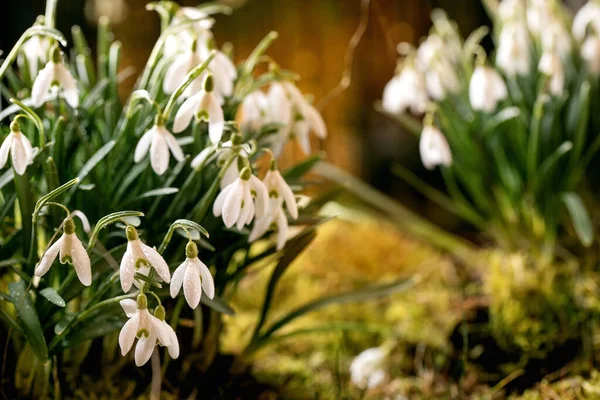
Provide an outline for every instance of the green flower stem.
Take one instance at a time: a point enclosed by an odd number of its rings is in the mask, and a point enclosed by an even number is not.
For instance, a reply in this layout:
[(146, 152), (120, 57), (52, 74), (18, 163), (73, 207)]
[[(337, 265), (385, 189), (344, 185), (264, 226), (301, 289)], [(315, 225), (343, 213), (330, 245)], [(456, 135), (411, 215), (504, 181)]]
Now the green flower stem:
[(45, 15), (44, 22), (46, 26), (50, 28), (54, 28), (55, 27), (56, 19), (56, 13), (58, 0), (47, 0), (46, 3)]
[(70, 331), (74, 326), (88, 317), (92, 313), (106, 306), (114, 304), (119, 302), (125, 299), (135, 298), (137, 295), (137, 293), (133, 293), (115, 297), (104, 301), (100, 302), (86, 310), (78, 314), (66, 325), (64, 329), (53, 338), (49, 345), (48, 350), (50, 351), (57, 346), (60, 342)]
[(23, 232), (23, 249), (29, 249), (27, 256), (29, 264), (34, 263), (35, 247), (35, 235), (34, 222), (32, 218), (34, 210), (34, 194), (32, 186), (29, 180), (27, 172), (22, 175), (18, 175), (15, 170), (14, 175), (14, 180), (21, 216), (21, 220)]

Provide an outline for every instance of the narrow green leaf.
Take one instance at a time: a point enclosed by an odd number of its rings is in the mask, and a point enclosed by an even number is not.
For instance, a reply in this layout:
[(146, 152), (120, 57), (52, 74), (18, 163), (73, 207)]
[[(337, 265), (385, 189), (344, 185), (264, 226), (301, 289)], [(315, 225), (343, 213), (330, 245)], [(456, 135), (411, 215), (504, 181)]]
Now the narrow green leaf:
[(34, 209), (34, 218), (45, 205), (51, 200), (57, 197), (79, 183), (79, 178), (75, 178), (53, 190), (38, 200)]
[(26, 291), (25, 281), (21, 280), (9, 284), (9, 290), (19, 319), (18, 320), (27, 340), (40, 362), (46, 362), (48, 358), (48, 350), (41, 325), (33, 303), (29, 295)]
[(578, 194), (571, 192), (567, 193), (564, 193), (560, 196), (562, 201), (565, 205), (569, 213), (576, 233), (582, 244), (587, 247), (592, 244), (594, 236), (593, 226), (588, 212), (582, 200)]
[(166, 249), (171, 240), (174, 233), (177, 229), (182, 229), (187, 230), (196, 231), (208, 238), (209, 234), (204, 227), (197, 223), (190, 220), (184, 219), (179, 219), (174, 222), (170, 227), (161, 244), (158, 249), (158, 252), (162, 254)]
[(66, 304), (63, 298), (57, 293), (55, 289), (54, 289), (50, 287), (44, 289), (39, 292), (42, 296), (52, 303), (60, 307), (65, 307)]
[[(117, 141), (112, 140), (100, 148), (84, 165), (79, 172), (77, 177), (78, 179), (78, 183), (84, 180), (94, 167), (104, 159), (112, 149)], [(67, 203), (73, 195), (78, 185), (73, 186), (69, 193)]]
[(391, 119), (395, 121), (405, 129), (409, 133), (413, 135), (418, 138), (423, 130), (423, 126), (422, 122), (411, 115), (405, 113), (401, 114), (394, 114), (390, 113), (383, 109), (382, 105), (380, 101), (377, 101), (374, 106), (375, 110), (387, 116)]
[(207, 295), (202, 295), (200, 301), (205, 305), (221, 313), (232, 316), (235, 315), (235, 310), (229, 305), (221, 298), (219, 296), (215, 295), (213, 299), (210, 299)]
[(166, 187), (164, 188), (160, 188), (148, 191), (136, 197), (133, 201), (141, 200), (142, 199), (152, 197), (158, 197), (176, 193), (180, 190), (179, 189), (174, 187)]
[(145, 215), (141, 212), (137, 211), (119, 211), (121, 212), (112, 213), (104, 217), (99, 220), (94, 228), (89, 241), (88, 246), (88, 250), (93, 248), (97, 239), (98, 234), (102, 229), (111, 224), (122, 220), (129, 217), (142, 217)]
[(298, 180), (312, 170), (316, 164), (324, 159), (324, 153), (318, 153), (313, 155), (312, 155), (294, 166), (291, 167), (282, 173), (282, 175), (286, 181), (291, 181)]

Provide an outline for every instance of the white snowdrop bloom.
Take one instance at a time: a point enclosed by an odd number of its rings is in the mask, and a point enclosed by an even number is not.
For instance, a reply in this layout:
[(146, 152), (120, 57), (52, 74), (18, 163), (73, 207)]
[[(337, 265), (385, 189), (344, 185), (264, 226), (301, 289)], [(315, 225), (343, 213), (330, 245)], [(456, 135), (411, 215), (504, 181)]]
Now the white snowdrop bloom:
[(571, 51), (572, 47), (572, 40), (569, 32), (563, 23), (555, 19), (547, 21), (542, 36), (541, 34), (542, 48), (545, 50), (555, 47), (560, 56), (567, 57)]
[(30, 75), (32, 79), (36, 77), (40, 68), (40, 64), (44, 65), (47, 61), (50, 48), (50, 43), (48, 39), (39, 35), (35, 35), (28, 39), (23, 45), (21, 49), (29, 67)]
[(435, 34), (431, 34), (421, 43), (417, 50), (416, 59), (417, 67), (421, 70), (425, 70), (429, 68), (432, 63), (434, 59), (438, 58), (443, 52), (444, 47), (444, 43), (442, 39), (439, 35)]
[(538, 36), (543, 35), (548, 23), (556, 18), (553, 9), (554, 6), (552, 1), (546, 0), (529, 0), (529, 2), (526, 13), (527, 24), (529, 29), (533, 35)]
[(195, 7), (180, 7), (176, 12), (173, 19), (171, 23), (175, 25), (189, 21), (196, 21), (191, 25), (196, 32), (200, 32), (208, 30), (212, 28), (214, 24), (214, 19), (208, 18), (208, 14), (199, 9)]
[(564, 90), (565, 80), (565, 73), (561, 58), (557, 52), (552, 50), (545, 50), (541, 58), (538, 67), (539, 71), (543, 73), (549, 77), (549, 89), (551, 94), (555, 96), (561, 96)]
[(127, 247), (120, 264), (120, 278), (122, 290), (126, 293), (130, 290), (133, 283), (135, 272), (142, 268), (152, 266), (164, 282), (170, 283), (170, 274), (168, 266), (166, 262), (160, 254), (153, 248), (145, 244), (140, 240), (136, 229), (132, 225), (126, 227), (126, 235), (128, 240)]
[(75, 233), (75, 225), (71, 217), (68, 217), (64, 223), (63, 229), (64, 233), (53, 245), (49, 247), (43, 255), (34, 272), (35, 276), (40, 277), (44, 276), (49, 270), (57, 256), (62, 264), (68, 263), (73, 265), (78, 278), (83, 285), (90, 286), (92, 281), (91, 262), (89, 256), (80, 240), (77, 237)]
[(386, 376), (385, 363), (390, 351), (383, 346), (381, 347), (370, 348), (362, 352), (351, 362), (350, 369), (350, 377), (353, 384), (362, 389), (371, 389), (381, 385), (384, 381)]
[(183, 102), (176, 115), (174, 120), (173, 131), (177, 133), (181, 132), (187, 128), (194, 116), (200, 120), (208, 121), (209, 136), (213, 144), (220, 142), (223, 132), (225, 124), (223, 110), (218, 99), (213, 93), (213, 80), (212, 75), (207, 75), (205, 80), (204, 87), (199, 93), (192, 96)]
[(163, 175), (168, 168), (170, 158), (169, 153), (172, 153), (174, 158), (179, 162), (183, 161), (185, 157), (180, 145), (172, 134), (167, 130), (162, 122), (159, 121), (141, 137), (135, 149), (134, 156), (134, 161), (138, 163), (143, 160), (147, 153), (150, 152), (150, 161), (152, 168), (157, 175)]
[(600, 36), (595, 34), (587, 37), (582, 45), (581, 50), (581, 57), (585, 60), (587, 65), (589, 69), (592, 74), (596, 75), (600, 74)]
[(508, 21), (518, 17), (524, 16), (523, 12), (525, 9), (524, 5), (523, 0), (501, 0), (498, 9), (498, 15), (502, 21)]
[(531, 67), (531, 42), (527, 27), (523, 22), (517, 21), (507, 23), (503, 26), (499, 36), (499, 44), (496, 57), (496, 65), (507, 75), (513, 77), (516, 75), (521, 76), (525, 76), (529, 74)]
[(322, 117), (315, 107), (308, 102), (298, 88), (291, 82), (284, 81), (272, 83), (268, 95), (268, 102), (269, 106), (267, 114), (269, 122), (281, 123), (285, 125), (272, 139), (272, 150), (278, 156), (281, 152), (283, 148), (292, 135), (297, 139), (302, 150), (305, 154), (310, 154), (310, 143), (309, 132), (314, 132), (317, 137), (321, 139), (325, 139), (327, 135), (327, 129)]
[(496, 108), (498, 103), (508, 97), (508, 91), (505, 83), (500, 75), (492, 67), (480, 65), (476, 67), (470, 81), (469, 92), (469, 97), (472, 109), (478, 111), (483, 111), (489, 113), (493, 112)]
[(245, 130), (258, 131), (261, 127), (267, 123), (267, 111), (269, 104), (268, 99), (264, 92), (260, 90), (256, 90), (246, 96), (241, 106), (241, 121), (240, 126)]
[(235, 225), (238, 230), (252, 222), (255, 216), (260, 219), (267, 211), (268, 191), (262, 182), (252, 174), (250, 168), (246, 167), (240, 173), (239, 177), (235, 181), (224, 188), (217, 197), (213, 205), (213, 214), (217, 217), (222, 216), (225, 225), (228, 229)]
[(0, 168), (3, 168), (6, 164), (10, 153), (14, 170), (19, 175), (23, 175), (28, 165), (33, 164), (34, 152), (32, 146), (28, 138), (20, 131), (20, 127), (16, 121), (13, 121), (10, 126), (11, 131), (5, 139), (0, 147)]
[(436, 59), (425, 74), (426, 86), (430, 97), (438, 101), (444, 100), (448, 94), (456, 94), (460, 89), (460, 83), (456, 71), (451, 63), (447, 60), (443, 58)]
[(288, 221), (283, 209), (284, 204), (293, 220), (298, 218), (298, 209), (296, 200), (293, 192), (278, 170), (275, 168), (274, 161), (271, 168), (267, 173), (263, 181), (268, 192), (269, 196), (269, 204), (267, 213), (263, 216), (257, 219), (247, 241), (252, 242), (263, 236), (269, 229), (275, 229), (277, 232), (277, 250), (281, 250), (286, 243), (288, 230)]
[(428, 99), (427, 89), (424, 75), (409, 61), (403, 68), (401, 72), (389, 81), (386, 85), (383, 93), (382, 106), (388, 112), (396, 114), (404, 113), (408, 109), (413, 113), (418, 114), (422, 114), (425, 110)]
[(208, 58), (211, 52), (215, 52), (214, 56), (208, 67), (214, 78), (214, 89), (216, 94), (221, 98), (228, 97), (233, 94), (234, 82), (237, 77), (237, 70), (230, 58), (220, 51), (210, 48), (206, 43), (198, 47), (199, 58), (203, 62)]
[(434, 169), (438, 165), (450, 166), (452, 163), (452, 156), (449, 144), (441, 131), (436, 127), (432, 125), (426, 124), (421, 134), (419, 145), (420, 154), (423, 165), (430, 170)]
[[(202, 63), (202, 61), (197, 51), (197, 38), (185, 50), (174, 56), (174, 60), (167, 70), (163, 82), (163, 90), (166, 94), (170, 95), (181, 85), (185, 82), (187, 74), (193, 69)], [(204, 78), (202, 73), (190, 84), (183, 95), (188, 97), (199, 92), (202, 88)]]
[(167, 347), (171, 357), (176, 359), (179, 355), (179, 345), (177, 337), (173, 329), (164, 320), (164, 308), (160, 305), (155, 312), (158, 316), (153, 315), (148, 311), (147, 304), (147, 297), (143, 294), (139, 294), (136, 301), (129, 299), (121, 300), (120, 303), (126, 315), (129, 319), (122, 328), (119, 334), (119, 343), (123, 357), (129, 352), (133, 346), (135, 339), (138, 338), (138, 342), (136, 346), (134, 359), (137, 366), (143, 366), (150, 358), (157, 344)]
[(77, 108), (79, 104), (79, 92), (76, 85), (76, 82), (68, 68), (64, 65), (62, 53), (59, 48), (55, 47), (53, 51), (52, 60), (48, 62), (44, 68), (38, 74), (33, 84), (31, 96), (34, 107), (41, 107), (48, 98), (48, 94), (52, 88), (58, 88), (66, 101), (72, 108)]
[(573, 37), (579, 42), (583, 41), (586, 36), (587, 31), (591, 24), (595, 34), (600, 34), (600, 2), (597, 0), (589, 0), (577, 13), (573, 19), (572, 30)]
[(186, 260), (174, 271), (170, 287), (170, 295), (175, 298), (183, 286), (183, 290), (185, 298), (189, 306), (193, 309), (197, 307), (200, 301), (203, 291), (210, 299), (214, 299), (215, 290), (213, 278), (208, 268), (198, 257), (198, 250), (197, 245), (191, 241), (186, 245)]

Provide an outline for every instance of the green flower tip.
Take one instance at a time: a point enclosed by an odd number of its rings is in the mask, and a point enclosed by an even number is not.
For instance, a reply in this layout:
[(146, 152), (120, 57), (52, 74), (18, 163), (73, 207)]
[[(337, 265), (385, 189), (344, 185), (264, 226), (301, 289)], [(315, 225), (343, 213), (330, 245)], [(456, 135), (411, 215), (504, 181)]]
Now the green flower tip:
[(65, 222), (63, 227), (65, 235), (66, 234), (73, 234), (75, 231), (75, 225), (72, 219), (73, 218), (68, 218)]
[(242, 135), (238, 133), (238, 134), (233, 135), (231, 139), (232, 143), (232, 145), (236, 146), (241, 144), (242, 142)]
[(63, 59), (62, 53), (61, 49), (57, 46), (54, 46), (52, 49), (52, 56), (51, 58), (53, 63), (56, 64), (61, 63)]
[(187, 244), (186, 247), (186, 256), (188, 259), (197, 258), (198, 256), (198, 249), (196, 243), (190, 240)]
[(147, 309), (148, 302), (145, 294), (142, 293), (137, 296), (137, 305), (138, 309)]
[(205, 80), (204, 84), (204, 88), (206, 92), (212, 92), (214, 88), (214, 82), (212, 74), (208, 74)]
[(10, 127), (11, 132), (20, 132), (20, 126), (17, 120), (16, 119), (11, 122)]
[(128, 241), (138, 240), (138, 233), (134, 226), (129, 225), (126, 229), (126, 236)]
[(276, 161), (273, 157), (270, 162), (270, 170), (273, 171), (277, 170), (277, 166)]
[(249, 167), (245, 167), (241, 170), (240, 174), (240, 178), (243, 180), (249, 180), (252, 174), (252, 172), (250, 168)]
[(164, 321), (166, 316), (166, 312), (164, 307), (162, 305), (158, 305), (155, 309), (154, 314), (155, 317), (162, 321)]

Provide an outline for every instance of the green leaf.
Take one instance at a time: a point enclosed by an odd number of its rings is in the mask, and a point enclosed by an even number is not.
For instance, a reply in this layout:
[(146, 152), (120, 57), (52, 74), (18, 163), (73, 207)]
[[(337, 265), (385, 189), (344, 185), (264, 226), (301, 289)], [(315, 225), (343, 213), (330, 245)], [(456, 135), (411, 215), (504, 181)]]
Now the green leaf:
[(403, 279), (387, 284), (369, 287), (320, 298), (298, 307), (272, 324), (268, 330), (264, 334), (260, 336), (260, 340), (267, 338), (293, 320), (309, 312), (315, 311), (331, 304), (340, 304), (371, 300), (387, 296), (405, 291), (411, 288), (420, 280), (419, 276), (410, 278)]
[(567, 193), (564, 193), (560, 196), (562, 201), (565, 205), (569, 213), (576, 233), (579, 239), (584, 246), (589, 247), (593, 241), (594, 233), (592, 223), (588, 212), (582, 200), (578, 194), (571, 192)]
[[(106, 157), (115, 145), (116, 141), (112, 140), (100, 148), (84, 165), (79, 172), (77, 177), (79, 181), (83, 181), (95, 166)], [(70, 198), (74, 193), (77, 187), (77, 185), (71, 188), (68, 198)]]
[(65, 307), (66, 304), (63, 298), (57, 293), (55, 289), (49, 287), (40, 291), (39, 293), (45, 298), (49, 301), (57, 306), (61, 307)]
[(423, 126), (422, 122), (411, 115), (406, 113), (396, 114), (390, 113), (383, 109), (382, 105), (380, 101), (377, 101), (374, 106), (375, 110), (387, 116), (398, 123), (400, 125), (408, 132), (418, 138), (423, 130)]
[(210, 299), (207, 295), (202, 295), (200, 301), (205, 305), (221, 313), (232, 316), (235, 315), (235, 310), (229, 305), (221, 298), (219, 296), (215, 295), (213, 299)]
[(312, 242), (316, 236), (316, 232), (311, 229), (309, 235), (300, 235), (287, 242), (283, 250), (283, 254), (273, 271), (267, 286), (260, 317), (253, 334), (253, 337), (258, 336), (259, 332), (266, 320), (271, 304), (276, 287), (280, 279), (292, 263), (298, 256)]
[(179, 189), (174, 187), (166, 187), (164, 188), (160, 188), (148, 191), (140, 195), (133, 200), (131, 201), (135, 201), (151, 197), (158, 197), (176, 193), (180, 190)]
[(9, 290), (19, 319), (19, 323), (25, 335), (24, 335), (31, 347), (41, 363), (48, 361), (48, 350), (41, 325), (33, 303), (29, 295), (26, 291), (25, 281), (21, 280), (9, 284)]
[(298, 180), (312, 170), (316, 165), (316, 164), (324, 159), (324, 153), (318, 153), (313, 155), (312, 155), (301, 162), (282, 172), (282, 175), (286, 181), (291, 181)]
[(11, 168), (6, 171), (0, 176), (0, 189), (1, 189), (13, 180), (14, 176), (14, 170)]
[(41, 209), (51, 200), (55, 198), (65, 192), (79, 183), (79, 178), (75, 178), (60, 186), (39, 199), (36, 204), (33, 214), (35, 218)]
[(166, 249), (171, 240), (174, 233), (177, 229), (182, 229), (187, 230), (196, 231), (208, 238), (209, 234), (204, 227), (197, 223), (190, 220), (184, 219), (178, 219), (170, 226), (168, 231), (160, 245), (157, 251), (162, 254)]
[(142, 217), (145, 215), (141, 212), (137, 211), (121, 211), (119, 212), (112, 213), (100, 219), (94, 228), (89, 241), (88, 245), (88, 249), (92, 249), (94, 246), (98, 235), (101, 230), (107, 226), (111, 224), (122, 220), (128, 217)]

